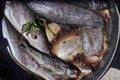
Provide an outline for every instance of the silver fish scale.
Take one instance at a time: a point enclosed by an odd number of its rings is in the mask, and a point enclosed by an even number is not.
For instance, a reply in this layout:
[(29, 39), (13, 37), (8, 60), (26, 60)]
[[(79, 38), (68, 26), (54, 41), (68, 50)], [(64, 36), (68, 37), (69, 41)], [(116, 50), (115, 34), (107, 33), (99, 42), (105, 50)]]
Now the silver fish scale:
[(67, 4), (63, 1), (64, 2), (54, 1), (55, 2), (51, 1), (37, 1), (37, 2), (33, 0), (34, 1), (32, 1), (28, 3), (26, 2), (29, 8), (30, 8), (35, 12), (39, 14), (39, 15), (44, 17), (52, 21), (57, 22), (63, 24), (68, 24), (73, 25), (71, 24), (79, 25), (90, 26), (103, 27), (103, 18), (91, 11), (78, 7), (73, 5)]

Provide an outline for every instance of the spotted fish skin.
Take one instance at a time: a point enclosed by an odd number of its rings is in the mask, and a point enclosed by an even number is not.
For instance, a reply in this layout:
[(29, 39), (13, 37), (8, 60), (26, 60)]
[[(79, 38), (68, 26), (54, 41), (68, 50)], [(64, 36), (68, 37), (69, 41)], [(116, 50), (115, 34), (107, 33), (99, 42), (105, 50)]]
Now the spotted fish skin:
[(26, 35), (26, 33), (22, 33), (22, 26), (28, 22), (35, 19), (34, 15), (36, 15), (32, 12), (31, 12), (25, 4), (26, 3), (24, 3), (20, 1), (6, 1), (4, 15), (5, 13), (5, 16), (10, 22), (16, 30), (26, 38), (31, 45), (37, 49), (42, 52), (47, 53), (49, 54), (49, 50), (48, 46), (47, 41), (44, 36), (42, 30), (39, 30), (37, 33), (37, 39), (34, 39), (31, 34)]
[(103, 56), (104, 51), (103, 50), (103, 32), (101, 28), (85, 28), (83, 32), (83, 48), (84, 54), (86, 58), (87, 62), (94, 66), (95, 66), (99, 63)]
[(69, 4), (70, 4), (80, 7), (91, 10), (95, 11), (98, 10), (103, 10), (108, 8), (108, 6), (107, 2), (106, 2), (103, 0), (64, 0)]
[(7, 38), (10, 48), (10, 52), (13, 59), (21, 66), (26, 70), (27, 70), (42, 77), (47, 80), (57, 80), (55, 79), (60, 80), (61, 78), (64, 79), (75, 78), (80, 76), (80, 72), (76, 67), (72, 68), (70, 64), (66, 63), (59, 59), (54, 57), (52, 57), (46, 54), (44, 54), (37, 50), (31, 46), (29, 44), (24, 38), (22, 35), (17, 32), (7, 20), (4, 20), (3, 23), (4, 29), (3, 27), (4, 31), (3, 29), (4, 33), (6, 39)]
[(94, 26), (99, 27), (103, 26), (103, 18), (96, 14), (91, 11), (90, 11), (86, 9), (81, 8), (76, 6), (65, 3), (65, 1), (61, 0), (63, 1), (53, 0), (41, 0), (37, 1), (35, 0), (31, 0), (33, 1), (26, 2), (29, 8), (40, 15), (41, 16), (42, 16), (52, 21), (57, 22), (63, 24), (81, 25), (88, 26)]

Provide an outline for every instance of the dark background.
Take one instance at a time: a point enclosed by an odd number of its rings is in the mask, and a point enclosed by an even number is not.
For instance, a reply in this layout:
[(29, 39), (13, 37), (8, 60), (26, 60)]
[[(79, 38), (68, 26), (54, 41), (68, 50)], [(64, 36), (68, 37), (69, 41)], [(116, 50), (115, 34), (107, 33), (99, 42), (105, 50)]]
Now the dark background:
[[(7, 42), (8, 41), (4, 39), (2, 35), (0, 35), (0, 80), (37, 80), (35, 76), (31, 75), (22, 69), (18, 66), (17, 66), (16, 62), (15, 64), (14, 62), (10, 57), (8, 53), (8, 52), (5, 51), (6, 49), (7, 44), (8, 46)], [(119, 43), (116, 53), (116, 54), (110, 67), (111, 67), (115, 68), (120, 69), (120, 40)], [(3, 7), (4, 3), (2, 2), (5, 0), (0, 0), (0, 23), (3, 15), (2, 12), (3, 14)], [(116, 0), (116, 4), (118, 5), (119, 9), (120, 12), (120, 0)], [(2, 34), (1, 27), (0, 29), (0, 34)], [(2, 53), (5, 52), (7, 53)]]

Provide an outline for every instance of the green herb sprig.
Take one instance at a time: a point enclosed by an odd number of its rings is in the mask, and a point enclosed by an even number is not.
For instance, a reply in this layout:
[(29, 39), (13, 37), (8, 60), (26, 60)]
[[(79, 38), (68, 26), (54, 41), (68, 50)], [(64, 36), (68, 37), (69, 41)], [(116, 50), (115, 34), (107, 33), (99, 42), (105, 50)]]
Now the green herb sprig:
[(22, 33), (26, 33), (26, 35), (30, 34), (30, 33), (34, 35), (36, 35), (37, 31), (39, 31), (41, 27), (48, 25), (47, 24), (46, 20), (42, 18), (38, 17), (36, 21), (37, 21), (37, 23), (33, 20), (32, 20), (28, 22), (22, 26)]
[(25, 31), (27, 36), (29, 33), (35, 34), (37, 31), (41, 30), (40, 29), (34, 20), (32, 20), (27, 23), (23, 25), (22, 29), (22, 33), (25, 33)]

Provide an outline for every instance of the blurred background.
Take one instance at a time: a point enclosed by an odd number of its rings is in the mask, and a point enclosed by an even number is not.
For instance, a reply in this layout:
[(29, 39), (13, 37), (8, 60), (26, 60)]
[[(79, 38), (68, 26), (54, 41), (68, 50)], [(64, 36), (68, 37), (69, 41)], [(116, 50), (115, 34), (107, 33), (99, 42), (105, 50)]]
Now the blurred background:
[[(34, 76), (21, 69), (20, 67), (16, 65), (12, 59), (11, 59), (7, 53), (8, 52), (4, 53), (3, 53), (7, 45), (7, 41), (4, 39), (2, 35), (1, 35), (0, 36), (0, 75), (0, 80), (36, 80), (38, 79)], [(119, 43), (116, 54), (112, 63), (109, 69), (106, 73), (101, 80), (120, 80), (120, 40)], [(3, 2), (5, 0), (0, 0), (0, 3), (3, 3), (1, 4), (0, 5), (0, 23), (3, 15), (3, 13), (2, 15), (3, 11), (3, 5), (4, 5)], [(116, 0), (116, 3), (119, 9), (120, 12), (120, 0)], [(0, 33), (0, 34), (2, 34), (1, 31), (2, 32), (0, 27)], [(5, 45), (3, 46), (2, 46), (3, 44), (2, 44), (1, 43), (5, 43), (4, 44)]]

